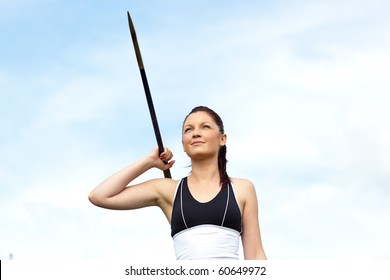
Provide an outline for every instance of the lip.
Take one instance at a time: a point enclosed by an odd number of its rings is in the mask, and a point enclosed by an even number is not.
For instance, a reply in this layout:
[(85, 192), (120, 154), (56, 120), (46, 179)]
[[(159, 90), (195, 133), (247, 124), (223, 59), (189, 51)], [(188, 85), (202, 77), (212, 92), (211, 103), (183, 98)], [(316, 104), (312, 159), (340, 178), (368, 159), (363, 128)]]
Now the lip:
[(195, 141), (190, 144), (192, 145), (197, 145), (202, 144), (205, 142), (201, 141)]

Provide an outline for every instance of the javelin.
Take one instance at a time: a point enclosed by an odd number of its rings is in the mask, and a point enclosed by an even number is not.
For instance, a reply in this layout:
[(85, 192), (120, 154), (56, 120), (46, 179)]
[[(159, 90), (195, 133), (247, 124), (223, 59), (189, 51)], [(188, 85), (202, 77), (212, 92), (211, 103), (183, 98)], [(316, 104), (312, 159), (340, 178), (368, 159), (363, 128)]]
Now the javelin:
[[(164, 150), (164, 148), (161, 136), (153, 103), (147, 79), (145, 70), (142, 59), (134, 26), (130, 16), (130, 12), (127, 12), (129, 27), (132, 39), (137, 60), (142, 80), (149, 110), (153, 126), (156, 139), (158, 145), (159, 153), (160, 155)], [(164, 178), (171, 178), (170, 170), (164, 170)]]

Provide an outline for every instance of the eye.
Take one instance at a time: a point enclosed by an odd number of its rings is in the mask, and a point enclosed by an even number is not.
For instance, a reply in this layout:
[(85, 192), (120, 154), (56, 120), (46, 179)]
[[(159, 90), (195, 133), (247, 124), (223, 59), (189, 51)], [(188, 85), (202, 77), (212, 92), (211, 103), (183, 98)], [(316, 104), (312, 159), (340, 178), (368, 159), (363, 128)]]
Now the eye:
[(184, 133), (186, 133), (190, 131), (191, 129), (192, 128), (188, 127), (184, 129)]
[(211, 126), (207, 124), (203, 125), (204, 128), (211, 128)]

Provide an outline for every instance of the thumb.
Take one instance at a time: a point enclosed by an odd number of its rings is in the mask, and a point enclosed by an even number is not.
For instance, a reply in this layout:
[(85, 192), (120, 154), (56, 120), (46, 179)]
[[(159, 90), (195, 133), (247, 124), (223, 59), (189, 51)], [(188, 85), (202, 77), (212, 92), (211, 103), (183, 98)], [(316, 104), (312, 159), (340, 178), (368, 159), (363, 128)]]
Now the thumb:
[(174, 165), (175, 161), (176, 160), (172, 160), (167, 163), (165, 163), (165, 168), (168, 169), (169, 169)]

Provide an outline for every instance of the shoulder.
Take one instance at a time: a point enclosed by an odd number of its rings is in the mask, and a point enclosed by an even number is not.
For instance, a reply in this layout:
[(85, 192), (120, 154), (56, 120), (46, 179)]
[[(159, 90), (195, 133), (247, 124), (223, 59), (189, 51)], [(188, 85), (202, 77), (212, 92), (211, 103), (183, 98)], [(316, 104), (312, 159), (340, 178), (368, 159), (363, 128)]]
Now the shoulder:
[(255, 191), (255, 187), (253, 183), (250, 180), (242, 178), (231, 178), (232, 183), (235, 190), (235, 191), (240, 192), (253, 192)]
[(231, 178), (232, 183), (236, 197), (242, 209), (244, 209), (246, 204), (249, 202), (247, 201), (253, 201), (253, 200), (257, 201), (257, 196), (254, 184), (249, 180), (248, 179), (240, 178)]
[(168, 178), (157, 178), (149, 180), (150, 183), (157, 187), (169, 187), (176, 186), (181, 180), (182, 179), (177, 180)]
[(178, 185), (181, 180), (182, 179), (177, 180), (168, 178), (155, 178), (157, 179), (152, 179), (148, 181), (147, 180), (147, 184), (151, 185), (154, 189), (160, 192), (163, 192), (167, 190), (169, 191), (171, 190), (175, 190), (177, 185)]
[(181, 180), (181, 179), (176, 180), (167, 178), (161, 178), (157, 179), (153, 179), (149, 181), (153, 186), (159, 195), (159, 197), (168, 202), (172, 202), (177, 187)]

